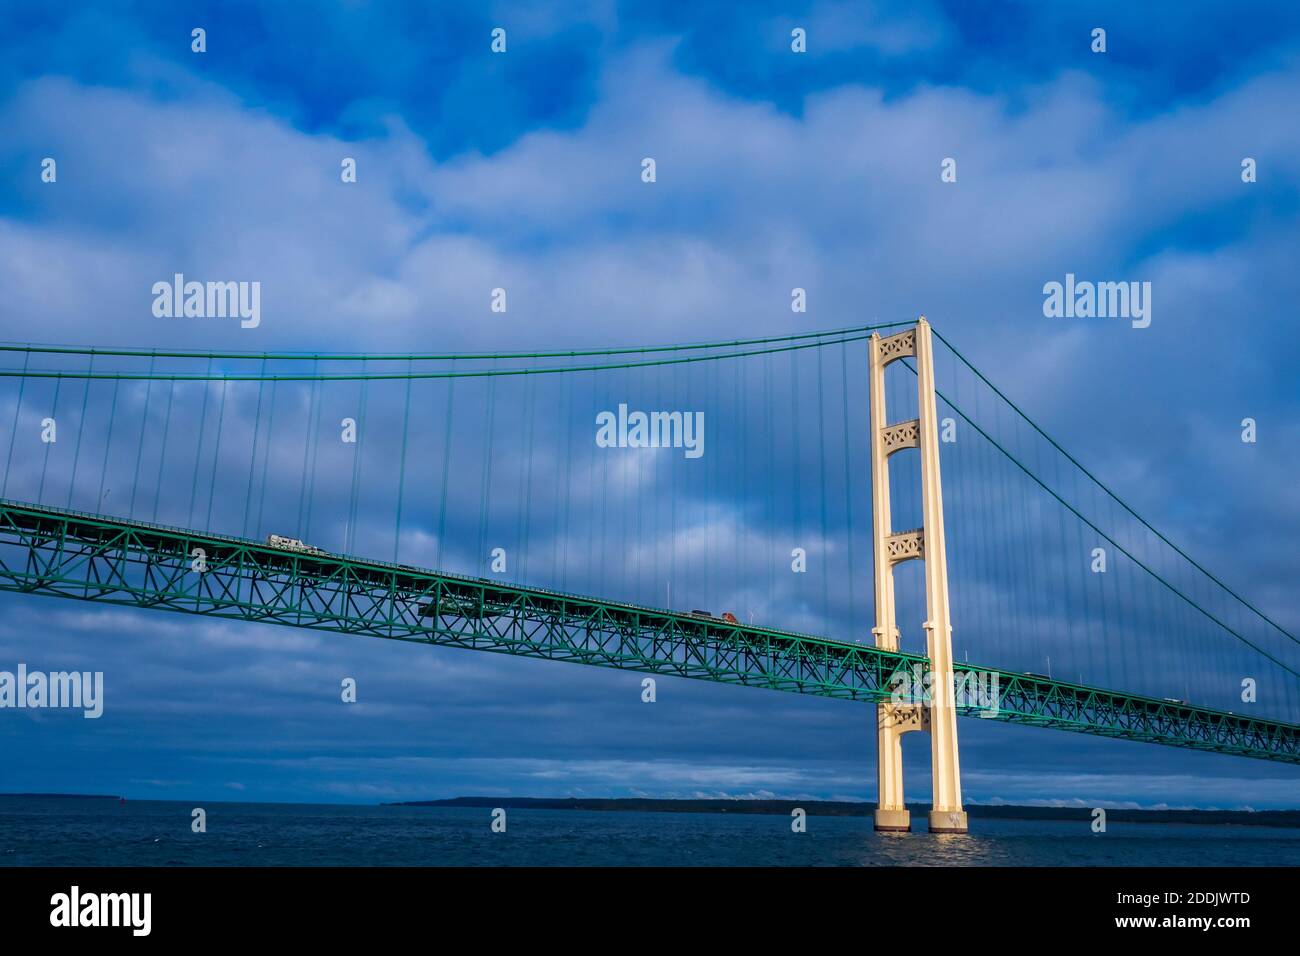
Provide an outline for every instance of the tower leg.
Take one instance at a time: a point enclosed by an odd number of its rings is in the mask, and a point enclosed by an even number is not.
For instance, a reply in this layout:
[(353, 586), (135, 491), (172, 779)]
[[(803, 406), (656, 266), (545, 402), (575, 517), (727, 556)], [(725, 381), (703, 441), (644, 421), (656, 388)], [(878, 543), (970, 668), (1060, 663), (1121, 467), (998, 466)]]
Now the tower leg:
[(932, 682), (932, 705), (930, 709), (933, 790), (929, 826), (931, 832), (962, 833), (967, 832), (967, 816), (962, 807), (957, 737), (951, 625), (939, 455), (932, 338), (929, 325), (922, 316), (917, 325), (916, 350), (925, 544), (926, 595), (928, 619), (925, 623)]
[(929, 830), (933, 833), (966, 833), (968, 828), (966, 812), (962, 809), (959, 759), (956, 734), (956, 718), (950, 641), (946, 640), (931, 653), (934, 694), (934, 701), (930, 713), (930, 727), (932, 758), (932, 808), (929, 814)]
[(882, 703), (876, 705), (878, 732), (878, 806), (874, 815), (874, 828), (878, 831), (906, 832), (910, 830), (910, 814), (905, 805), (902, 772), (901, 738), (902, 732), (897, 717), (895, 704)]

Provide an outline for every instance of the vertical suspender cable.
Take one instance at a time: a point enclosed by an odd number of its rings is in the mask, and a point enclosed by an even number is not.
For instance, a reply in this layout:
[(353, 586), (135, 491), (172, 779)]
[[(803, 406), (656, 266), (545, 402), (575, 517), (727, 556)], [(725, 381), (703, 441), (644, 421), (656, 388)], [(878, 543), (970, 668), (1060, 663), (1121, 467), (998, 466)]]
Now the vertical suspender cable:
[(214, 446), (212, 472), (210, 480), (208, 505), (203, 530), (211, 531), (211, 517), (217, 478), (220, 462), (220, 452), (225, 410), (229, 388), (229, 383), (223, 380), (221, 384), (221, 394)]
[[(307, 471), (306, 507), (305, 518), (301, 526), (304, 532), (303, 540), (309, 541), (313, 540), (311, 532), (315, 489), (320, 440), (320, 428), (325, 400), (325, 383), (317, 382), (313, 386), (320, 386), (316, 399), (314, 420), (310, 422), (309, 446), (310, 452), (310, 463), (306, 465)], [(313, 364), (314, 369), (318, 368), (318, 359)]]
[[(405, 471), (407, 452), (409, 423), (411, 400), (412, 378), (406, 378), (405, 401), (402, 430), (402, 437), (399, 463), (394, 542), (393, 547), (393, 562), (397, 563), (401, 533)], [(408, 374), (412, 369), (412, 361), (408, 359)]]
[(168, 445), (170, 423), (174, 398), (175, 386), (175, 380), (169, 381), (167, 403), (165, 409), (164, 424), (155, 489), (154, 502), (150, 521), (157, 521), (158, 512), (161, 494), (165, 478), (165, 456)]
[[(489, 499), (491, 491), (491, 476), (494, 447), (495, 417), (495, 399), (496, 377), (491, 377), (488, 381), (488, 398), (486, 412), (486, 437), (481, 484), (481, 490), (477, 553), (475, 557), (475, 568), (482, 568), (486, 552), (488, 522), (489, 518)], [(495, 360), (492, 367), (496, 367)]]
[(561, 589), (568, 590), (568, 549), (571, 511), (571, 483), (573, 448), (572, 382), (574, 377), (565, 375), (563, 379), (564, 397), (564, 419), (566, 448), (564, 457), (562, 490), (564, 498), (562, 517), (558, 533), (561, 537), (561, 557), (560, 561), (561, 579)]
[(853, 446), (850, 440), (847, 363), (848, 346), (841, 342), (840, 349), (841, 364), (843, 440), (842, 447), (844, 490), (846, 548), (847, 552), (849, 619), (856, 632), (849, 637), (856, 637), (857, 608), (856, 603), (856, 577), (854, 561), (854, 523), (853, 518), (850, 450)]
[(52, 445), (56, 443), (57, 437), (57, 405), (59, 398), (62, 379), (60, 375), (56, 380), (51, 411), (50, 420), (56, 430), (51, 436), (56, 441), (46, 441), (41, 475), (37, 495), (37, 502), (41, 504), (43, 497), (43, 490), (46, 480), (46, 474), (48, 467), (48, 461)]
[[(366, 437), (366, 423), (368, 400), (368, 378), (363, 378), (361, 382), (359, 402), (360, 406), (353, 450), (353, 465), (349, 513), (345, 543), (345, 551), (350, 554), (354, 553), (357, 534), (358, 510), (360, 493), (359, 489), (362, 463), (362, 450)], [(367, 360), (363, 358), (363, 374), (368, 370)]]
[(523, 533), (517, 570), (520, 580), (529, 581), (527, 573), (531, 520), (531, 509), (533, 478), (533, 457), (536, 411), (535, 378), (525, 376), (525, 403), (528, 409), (528, 432), (525, 456), (527, 464), (527, 472), (524, 491), (523, 514)]
[[(86, 417), (88, 406), (88, 396), (90, 388), (91, 379), (87, 376), (83, 390), (83, 401), (77, 429), (77, 437), (74, 450), (74, 456), (68, 496), (66, 507), (71, 509), (75, 491), (75, 487), (83, 436), (86, 430)], [(88, 367), (88, 373), (92, 372), (95, 358), (95, 350), (91, 349)]]
[(112, 436), (115, 422), (120, 380), (114, 380), (112, 396), (108, 420), (108, 426), (101, 468), (101, 476), (95, 510), (100, 513), (104, 512), (103, 500), (105, 496), (112, 489), (104, 490), (110, 451), (112, 446)]
[[(200, 424), (197, 441), (187, 525), (193, 527), (193, 513), (196, 501), (197, 491), (198, 470), (201, 457), (206, 419), (206, 411), (208, 404), (211, 384), (205, 380), (201, 385), (203, 396), (201, 405)], [(210, 375), (212, 367), (212, 359), (208, 358), (206, 373)], [(117, 382), (115, 381), (114, 403), (116, 400), (116, 390)], [(110, 418), (110, 438), (111, 436), (111, 416)]]
[(137, 453), (130, 500), (127, 512), (127, 516), (134, 516), (134, 509), (139, 487), (139, 474), (148, 423), (152, 392), (153, 376), (155, 365), (156, 355), (151, 355), (149, 366), (150, 377), (146, 384), (145, 399), (142, 413), (140, 437), (137, 447)]
[[(19, 377), (19, 386), (17, 398), (15, 404), (14, 416), (6, 462), (5, 472), (3, 482), (0, 486), (0, 497), (6, 497), (9, 477), (12, 465), (13, 450), (17, 433), (26, 377)], [(27, 371), (31, 353), (24, 353), (23, 372)]]
[(827, 496), (826, 475), (827, 469), (825, 439), (825, 411), (823, 377), (824, 367), (824, 349), (818, 348), (812, 353), (817, 362), (818, 441), (819, 451), (820, 517), (821, 524), (822, 556), (820, 572), (822, 587), (823, 617), (824, 625), (828, 633), (833, 630), (831, 612), (829, 588), (830, 556), (829, 528), (827, 513)]
[(263, 526), (263, 518), (269, 463), (274, 445), (274, 424), (278, 393), (278, 380), (273, 380), (271, 390), (271, 401), (265, 440), (265, 450), (263, 456), (259, 495), (259, 500), (254, 532), (259, 535)]
[(261, 373), (263, 377), (258, 383), (258, 395), (255, 410), (255, 424), (252, 437), (252, 444), (246, 490), (245, 502), (241, 527), (243, 536), (248, 537), (248, 524), (251, 511), (251, 494), (255, 476), (258, 450), (258, 442), (260, 435), (261, 413), (265, 388), (265, 377), (267, 361), (264, 356), (261, 361)]
[(442, 462), (442, 482), (437, 541), (436, 560), (439, 568), (445, 569), (447, 560), (445, 545), (448, 490), (450, 470), (450, 458), (452, 446), (453, 414), (455, 391), (455, 378), (447, 378), (448, 390), (445, 416), (444, 439)]

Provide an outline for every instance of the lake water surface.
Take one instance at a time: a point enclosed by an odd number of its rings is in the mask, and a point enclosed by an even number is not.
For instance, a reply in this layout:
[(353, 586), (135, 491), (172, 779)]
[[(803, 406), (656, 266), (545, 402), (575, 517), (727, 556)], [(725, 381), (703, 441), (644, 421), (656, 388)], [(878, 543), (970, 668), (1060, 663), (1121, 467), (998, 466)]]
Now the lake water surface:
[(808, 817), (806, 833), (793, 833), (789, 816), (748, 814), (509, 809), (505, 833), (492, 833), (490, 810), (482, 808), (404, 807), (224, 803), (205, 804), (207, 832), (191, 832), (193, 803), (50, 797), (0, 797), (0, 866), (102, 866), (463, 865), (620, 866), (659, 865), (839, 865), (862, 866), (915, 865), (1300, 866), (1300, 830), (1249, 826), (1111, 823), (1106, 834), (1092, 834), (1088, 821), (1036, 821), (971, 819), (969, 835), (876, 834), (868, 817)]

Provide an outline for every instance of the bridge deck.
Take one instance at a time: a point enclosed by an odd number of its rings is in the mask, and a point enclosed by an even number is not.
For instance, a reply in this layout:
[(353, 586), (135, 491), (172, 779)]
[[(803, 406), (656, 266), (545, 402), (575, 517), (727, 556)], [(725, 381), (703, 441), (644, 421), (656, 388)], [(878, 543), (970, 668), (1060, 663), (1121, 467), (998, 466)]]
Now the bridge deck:
[[(520, 655), (860, 701), (889, 700), (901, 673), (925, 675), (927, 659), (864, 645), (675, 612), (340, 555), (291, 552), (239, 538), (0, 500), (0, 590), (37, 594)], [(957, 704), (962, 715), (1300, 764), (1300, 726), (970, 664), (957, 664), (958, 678), (997, 679), (996, 708), (983, 701)], [(206, 571), (194, 571), (195, 549), (202, 549)]]

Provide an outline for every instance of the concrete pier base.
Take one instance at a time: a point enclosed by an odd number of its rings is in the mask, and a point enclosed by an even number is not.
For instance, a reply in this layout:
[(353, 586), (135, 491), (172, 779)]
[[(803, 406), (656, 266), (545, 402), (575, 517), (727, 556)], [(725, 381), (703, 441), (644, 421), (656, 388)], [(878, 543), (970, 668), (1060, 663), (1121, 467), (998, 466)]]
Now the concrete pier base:
[(929, 814), (929, 832), (934, 833), (959, 833), (963, 834), (968, 832), (967, 813), (963, 811), (936, 811), (932, 810)]
[(874, 830), (885, 832), (909, 832), (911, 828), (910, 823), (910, 811), (905, 810), (876, 809), (874, 815)]

